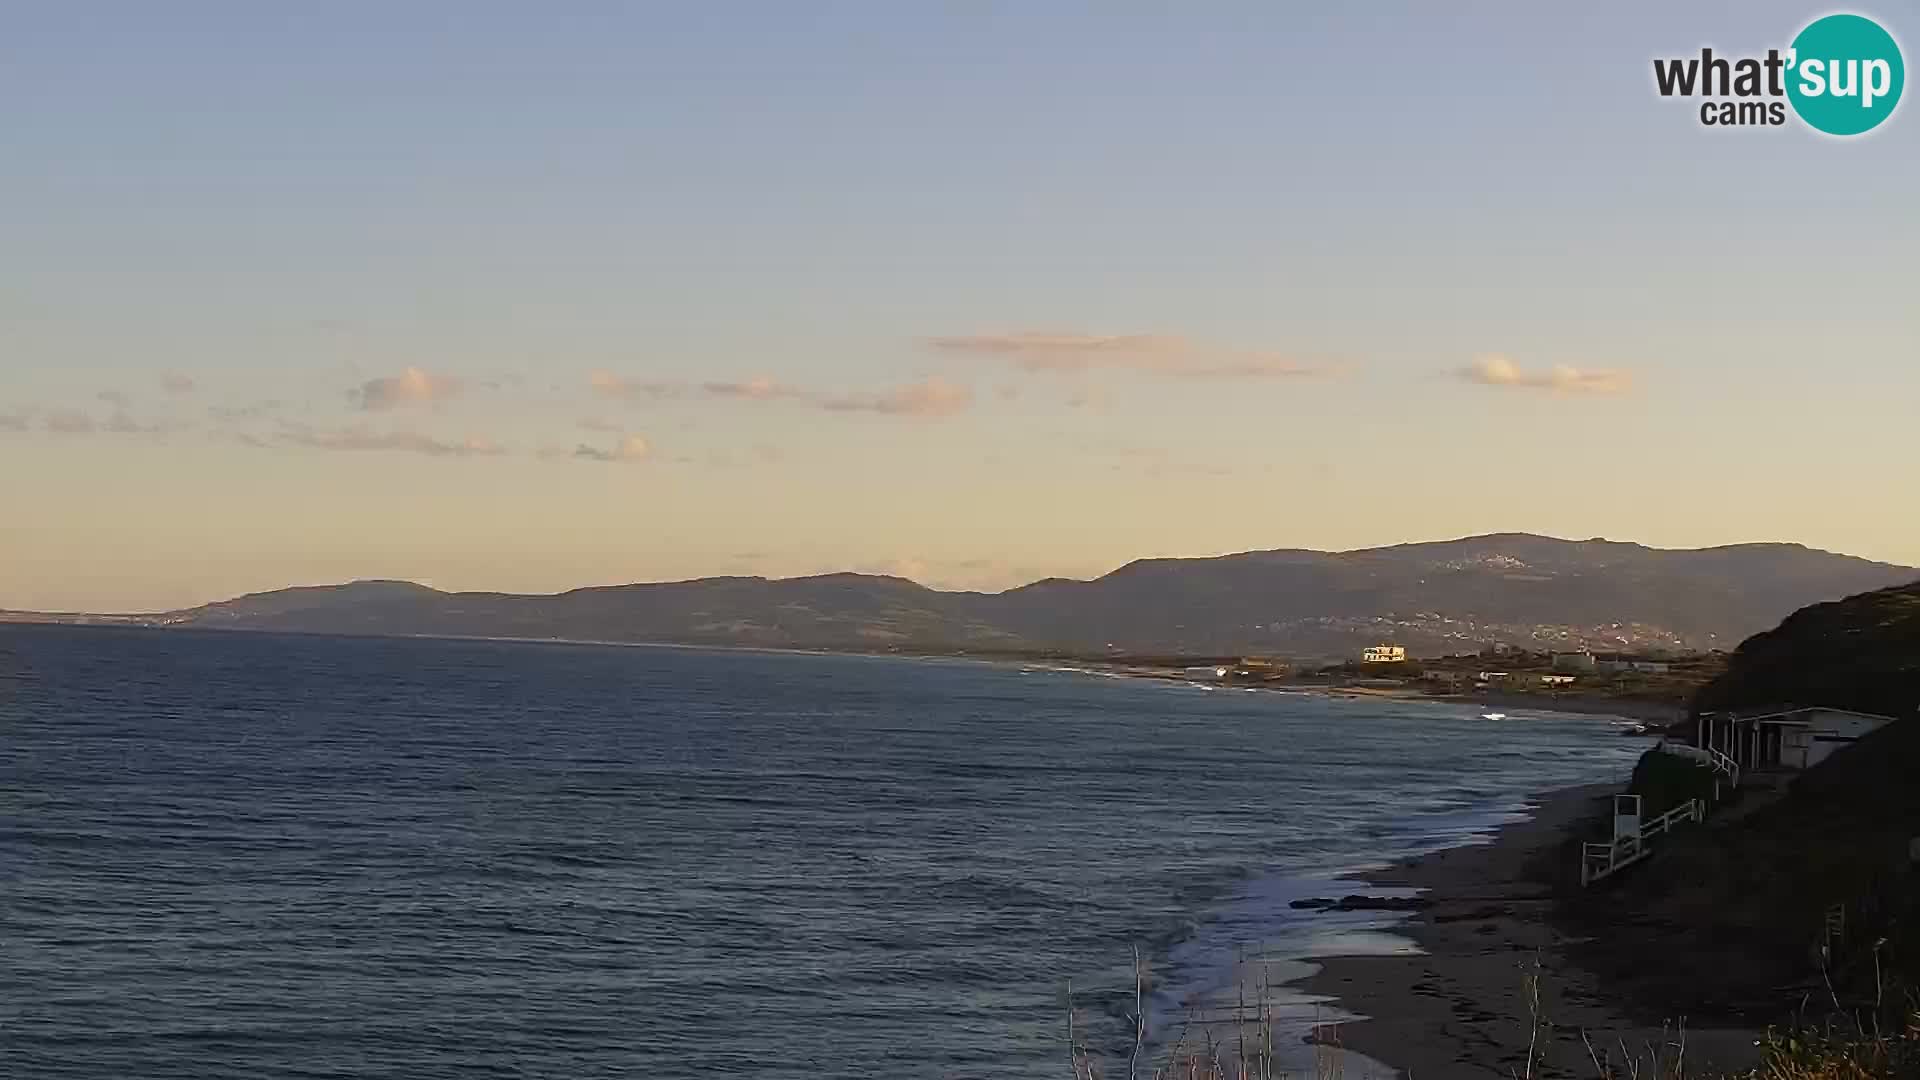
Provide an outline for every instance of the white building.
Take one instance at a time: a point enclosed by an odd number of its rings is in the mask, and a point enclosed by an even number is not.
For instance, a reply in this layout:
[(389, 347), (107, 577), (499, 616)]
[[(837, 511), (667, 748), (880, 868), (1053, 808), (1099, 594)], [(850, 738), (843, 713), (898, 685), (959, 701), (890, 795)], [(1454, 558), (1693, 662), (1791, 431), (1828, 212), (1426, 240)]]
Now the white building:
[(1376, 663), (1403, 662), (1407, 659), (1405, 647), (1393, 645), (1379, 645), (1363, 649), (1362, 659), (1364, 663)]
[(1807, 769), (1818, 765), (1830, 755), (1892, 721), (1889, 717), (1842, 709), (1822, 707), (1802, 707), (1748, 715), (1704, 714), (1698, 719), (1698, 744), (1725, 753), (1743, 768)]

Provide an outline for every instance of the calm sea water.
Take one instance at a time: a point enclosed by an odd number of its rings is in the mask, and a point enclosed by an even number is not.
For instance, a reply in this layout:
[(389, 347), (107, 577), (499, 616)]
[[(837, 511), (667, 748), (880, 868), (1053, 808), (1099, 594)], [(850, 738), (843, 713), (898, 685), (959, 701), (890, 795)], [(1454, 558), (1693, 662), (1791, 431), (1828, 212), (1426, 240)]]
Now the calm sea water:
[(1064, 982), (1097, 1040), (1113, 1041), (1133, 943), (1154, 961), (1162, 1017), (1221, 981), (1236, 952), (1264, 945), (1293, 956), (1358, 942), (1380, 917), (1298, 913), (1287, 899), (1350, 890), (1334, 879), (1400, 855), (1468, 841), (1512, 816), (1530, 791), (1623, 776), (1643, 744), (1590, 717), (1487, 721), (1465, 707), (1336, 701), (952, 662), (492, 642), (364, 639), (48, 627), (0, 627), (0, 1076), (42, 1078), (756, 1077), (1064, 1077)]

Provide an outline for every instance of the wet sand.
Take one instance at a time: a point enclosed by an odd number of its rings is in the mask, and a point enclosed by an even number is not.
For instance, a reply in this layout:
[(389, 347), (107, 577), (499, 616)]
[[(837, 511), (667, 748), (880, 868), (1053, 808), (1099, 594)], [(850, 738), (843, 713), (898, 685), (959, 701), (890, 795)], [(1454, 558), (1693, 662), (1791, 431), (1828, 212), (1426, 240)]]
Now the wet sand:
[[(1612, 999), (1594, 976), (1573, 965), (1568, 954), (1584, 940), (1570, 936), (1551, 919), (1554, 895), (1577, 871), (1576, 824), (1603, 815), (1614, 786), (1599, 785), (1552, 792), (1538, 798), (1530, 820), (1507, 826), (1489, 844), (1447, 849), (1365, 876), (1372, 885), (1420, 888), (1433, 905), (1396, 928), (1420, 946), (1420, 955), (1337, 957), (1323, 961), (1318, 973), (1295, 985), (1304, 991), (1333, 997), (1342, 1009), (1368, 1018), (1341, 1024), (1336, 1036), (1343, 1046), (1416, 1078), (1595, 1077), (1597, 1060), (1629, 1076), (1628, 1058), (1647, 1076), (1654, 1058), (1670, 1063), (1682, 1054), (1688, 1070), (1741, 1067), (1755, 1061), (1757, 1032), (1641, 1015)], [(1646, 965), (1669, 963), (1672, 957), (1645, 956)], [(1538, 1006), (1530, 1005), (1529, 985), (1538, 985)], [(1538, 1065), (1527, 1069), (1530, 1039)]]

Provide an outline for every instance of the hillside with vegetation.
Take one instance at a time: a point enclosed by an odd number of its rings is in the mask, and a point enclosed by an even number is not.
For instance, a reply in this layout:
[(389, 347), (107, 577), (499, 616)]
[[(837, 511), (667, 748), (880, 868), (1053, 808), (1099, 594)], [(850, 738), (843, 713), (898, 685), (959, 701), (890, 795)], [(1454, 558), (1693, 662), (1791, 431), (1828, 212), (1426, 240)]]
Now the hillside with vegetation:
[[(1443, 883), (1422, 897), (1432, 922), (1414, 937), (1440, 960), (1419, 968), (1406, 1000), (1454, 999), (1441, 1013), (1450, 1035), (1427, 1043), (1405, 1034), (1406, 1019), (1372, 1011), (1398, 1027), (1396, 1046), (1464, 1046), (1452, 1069), (1422, 1070), (1421, 1076), (1591, 1077), (1609, 1080), (1872, 1080), (1920, 1077), (1920, 868), (1913, 859), (1920, 823), (1920, 718), (1886, 726), (1775, 791), (1772, 777), (1753, 778), (1701, 824), (1663, 835), (1651, 858), (1590, 888), (1579, 885), (1580, 834), (1524, 852), (1526, 889), (1504, 894), (1495, 861), (1454, 865), (1454, 890)], [(1920, 704), (1920, 582), (1807, 607), (1743, 644), (1698, 698), (1727, 708), (1795, 702), (1879, 711), (1909, 719)], [(1662, 1035), (1657, 1045), (1593, 1044), (1585, 1028), (1541, 1009), (1541, 954), (1517, 947), (1536, 889), (1551, 890), (1555, 945), (1599, 985), (1565, 985), (1556, 1007), (1575, 1011), (1598, 998)], [(1271, 1024), (1263, 1010), (1254, 1038), (1196, 1046), (1183, 1037), (1139, 1075), (1216, 1080), (1272, 1076)], [(1677, 755), (1651, 751), (1635, 775), (1634, 789), (1649, 798), (1649, 813), (1714, 791), (1715, 775)], [(1755, 1064), (1729, 1074), (1699, 1067), (1688, 1037), (1703, 1031), (1756, 1032)], [(1487, 958), (1510, 965), (1520, 993), (1476, 997), (1474, 978)], [(1578, 1039), (1591, 1056), (1572, 1072), (1548, 1055), (1552, 1045)], [(1072, 1076), (1084, 1080), (1103, 1075), (1075, 1044)], [(1312, 1033), (1316, 1048), (1340, 1043), (1338, 1026)], [(1602, 800), (1591, 828), (1603, 834), (1608, 825)], [(1317, 1076), (1340, 1075), (1340, 1066), (1322, 1058)]]
[(1695, 701), (1697, 711), (1735, 710), (1786, 704), (1835, 706), (1905, 718), (1913, 716), (1920, 699), (1920, 585), (1920, 581), (1805, 607), (1785, 619), (1778, 627), (1748, 639), (1730, 656), (1726, 671), (1703, 688)]
[(1524, 534), (1493, 535), (1348, 551), (1272, 550), (1204, 558), (1139, 560), (1091, 581), (1050, 579), (998, 593), (942, 591), (900, 578), (847, 573), (787, 579), (732, 577), (586, 588), (550, 595), (441, 591), (406, 582), (364, 582), (262, 593), (138, 619), (152, 624), (242, 630), (505, 637), (866, 650), (988, 651), (1064, 649), (1087, 655), (1117, 651), (1188, 655), (1269, 654), (1341, 657), (1386, 640), (1424, 657), (1474, 651), (1491, 642), (1537, 650), (1711, 650), (1739, 641), (1806, 603), (1912, 580), (1920, 571), (1790, 544), (1751, 544), (1674, 551), (1599, 539), (1574, 541)]
[[(1920, 834), (1920, 588), (1916, 583), (1807, 607), (1739, 646), (1724, 673), (1701, 689), (1696, 710), (1737, 709), (1789, 703), (1853, 708), (1899, 718), (1772, 793), (1758, 777), (1699, 828), (1676, 833), (1644, 865), (1604, 885), (1567, 896), (1560, 907), (1572, 930), (1586, 938), (1579, 960), (1651, 1014), (1730, 1018), (1754, 1025), (1829, 1025), (1844, 1035), (1835, 1052), (1882, 1055), (1870, 1064), (1774, 1075), (1911, 1076), (1916, 1046), (1908, 1027), (1920, 1002), (1920, 868), (1914, 858)], [(1670, 785), (1681, 760), (1650, 753), (1635, 783)]]

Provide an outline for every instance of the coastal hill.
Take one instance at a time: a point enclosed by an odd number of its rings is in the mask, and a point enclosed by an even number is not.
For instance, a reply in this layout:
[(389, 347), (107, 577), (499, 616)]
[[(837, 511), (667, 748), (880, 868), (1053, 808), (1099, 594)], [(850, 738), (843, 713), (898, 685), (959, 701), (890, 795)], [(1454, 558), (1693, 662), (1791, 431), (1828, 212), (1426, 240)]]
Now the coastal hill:
[[(1869, 710), (1897, 720), (1799, 776), (1774, 798), (1743, 791), (1732, 812), (1703, 829), (1681, 831), (1645, 865), (1569, 904), (1592, 944), (1581, 953), (1584, 965), (1615, 980), (1623, 997), (1700, 1016), (1731, 1008), (1768, 1023), (1804, 1001), (1888, 1002), (1905, 1009), (1907, 989), (1920, 993), (1920, 873), (1912, 847), (1920, 831), (1920, 644), (1920, 582), (1806, 607), (1738, 647), (1723, 674), (1700, 690), (1695, 709), (1736, 709), (1793, 703)], [(1819, 973), (1822, 942), (1832, 949), (1828, 974)]]
[(1700, 711), (1735, 710), (1789, 703), (1826, 705), (1894, 716), (1908, 716), (1920, 702), (1920, 583), (1868, 592), (1798, 610), (1774, 629), (1749, 638), (1729, 657), (1727, 670), (1700, 690), (1695, 705)]
[(1495, 535), (1349, 551), (1273, 550), (1213, 557), (1138, 560), (1092, 581), (1049, 579), (996, 594), (938, 591), (901, 578), (846, 573), (787, 579), (733, 577), (577, 589), (554, 595), (442, 592), (412, 583), (379, 581), (275, 590), (175, 612), (125, 619), (157, 625), (312, 632), (461, 635), (834, 649), (1147, 651), (1189, 654), (1278, 653), (1338, 655), (1384, 639), (1406, 645), (1414, 654), (1468, 651), (1495, 642), (1538, 648), (1725, 648), (1807, 604), (1920, 578), (1919, 570), (1786, 544), (1749, 544), (1694, 550), (1666, 550), (1603, 540), (1570, 541), (1528, 534)]

